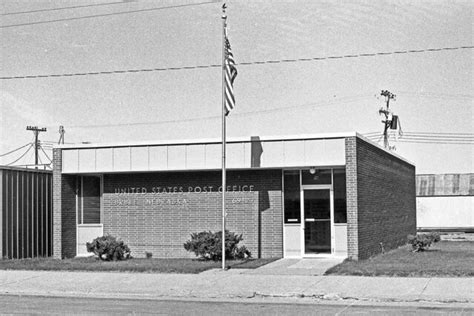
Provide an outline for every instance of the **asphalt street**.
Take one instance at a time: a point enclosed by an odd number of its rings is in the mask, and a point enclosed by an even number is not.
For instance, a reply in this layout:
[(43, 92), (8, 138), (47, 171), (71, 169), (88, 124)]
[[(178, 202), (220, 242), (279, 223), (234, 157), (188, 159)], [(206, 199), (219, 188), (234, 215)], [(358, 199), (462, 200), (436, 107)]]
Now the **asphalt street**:
[(94, 315), (127, 315), (142, 314), (165, 315), (291, 315), (363, 315), (374, 314), (381, 315), (470, 315), (474, 312), (473, 308), (433, 305), (418, 306), (402, 304), (393, 304), (365, 305), (355, 302), (344, 302), (339, 304), (316, 302), (280, 302), (260, 300), (256, 301), (247, 299), (230, 301), (205, 301), (171, 300), (118, 299), (59, 297), (4, 295), (0, 295), (0, 314), (39, 314), (58, 315), (71, 314)]

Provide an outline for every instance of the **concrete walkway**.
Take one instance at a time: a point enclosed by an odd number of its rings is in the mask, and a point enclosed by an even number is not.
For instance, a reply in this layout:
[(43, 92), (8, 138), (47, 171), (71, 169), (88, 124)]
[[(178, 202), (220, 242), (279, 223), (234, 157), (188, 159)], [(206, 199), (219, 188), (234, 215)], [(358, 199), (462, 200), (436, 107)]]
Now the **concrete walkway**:
[[(273, 274), (280, 268), (276, 262), (273, 267), (267, 267), (255, 270), (246, 270), (236, 269), (227, 271), (213, 270), (198, 274), (163, 274), (94, 272), (0, 271), (0, 294), (113, 298), (168, 299), (230, 300), (237, 299), (274, 298), (333, 302), (349, 300), (378, 303), (389, 302), (441, 304), (446, 303), (474, 307), (474, 278), (404, 278), (382, 277), (332, 276), (313, 275), (309, 274), (305, 275)], [(308, 262), (289, 264), (287, 270), (297, 271), (312, 270), (302, 267)]]
[(244, 274), (267, 275), (290, 275), (322, 276), (330, 268), (342, 262), (346, 258), (330, 258), (320, 257), (322, 258), (300, 259), (281, 259), (268, 264), (253, 270), (247, 270), (240, 273)]

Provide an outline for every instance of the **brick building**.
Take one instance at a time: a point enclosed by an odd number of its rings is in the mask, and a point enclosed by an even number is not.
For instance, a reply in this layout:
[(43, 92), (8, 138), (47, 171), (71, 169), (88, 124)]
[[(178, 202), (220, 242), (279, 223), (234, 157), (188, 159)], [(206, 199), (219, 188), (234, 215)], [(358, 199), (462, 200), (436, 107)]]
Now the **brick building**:
[[(355, 133), (290, 137), (238, 139), (227, 141), (227, 229), (243, 235), (245, 244), (255, 257), (305, 257), (340, 256), (361, 259), (406, 243), (406, 235), (416, 231), (415, 167), (404, 159)], [(111, 234), (125, 241), (135, 257), (145, 256), (145, 252), (152, 252), (154, 257), (192, 257), (182, 246), (191, 233), (206, 230), (221, 231), (221, 142), (211, 140), (154, 143), (62, 145), (54, 149), (53, 193), (54, 207), (54, 257), (61, 258), (86, 254), (85, 243), (100, 235)]]

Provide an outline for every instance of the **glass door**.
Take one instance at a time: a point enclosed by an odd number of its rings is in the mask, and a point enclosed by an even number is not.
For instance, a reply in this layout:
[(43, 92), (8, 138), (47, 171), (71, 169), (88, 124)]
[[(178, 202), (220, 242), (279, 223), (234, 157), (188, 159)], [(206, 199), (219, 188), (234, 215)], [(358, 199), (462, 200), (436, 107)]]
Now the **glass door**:
[(304, 244), (304, 254), (308, 255), (315, 254), (331, 254), (331, 195), (330, 189), (303, 189), (303, 199), (304, 203), (303, 212)]

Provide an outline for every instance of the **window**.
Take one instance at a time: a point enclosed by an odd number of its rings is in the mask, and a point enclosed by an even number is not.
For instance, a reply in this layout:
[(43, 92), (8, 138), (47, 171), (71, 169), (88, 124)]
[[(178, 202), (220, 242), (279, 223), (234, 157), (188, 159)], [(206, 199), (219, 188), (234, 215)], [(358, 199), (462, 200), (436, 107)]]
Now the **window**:
[(334, 182), (333, 188), (334, 192), (334, 223), (347, 223), (346, 195), (346, 176), (345, 169), (334, 169), (334, 176), (333, 174)]
[(284, 171), (284, 219), (285, 223), (301, 223), (300, 195), (300, 174), (298, 170), (290, 171)]
[(302, 184), (304, 185), (321, 184), (331, 184), (331, 169), (317, 169), (313, 168), (311, 169), (302, 171)]
[(100, 224), (101, 222), (100, 202), (101, 198), (101, 189), (100, 187), (101, 181), (100, 177), (96, 176), (83, 176), (78, 179), (78, 213), (78, 224)]

